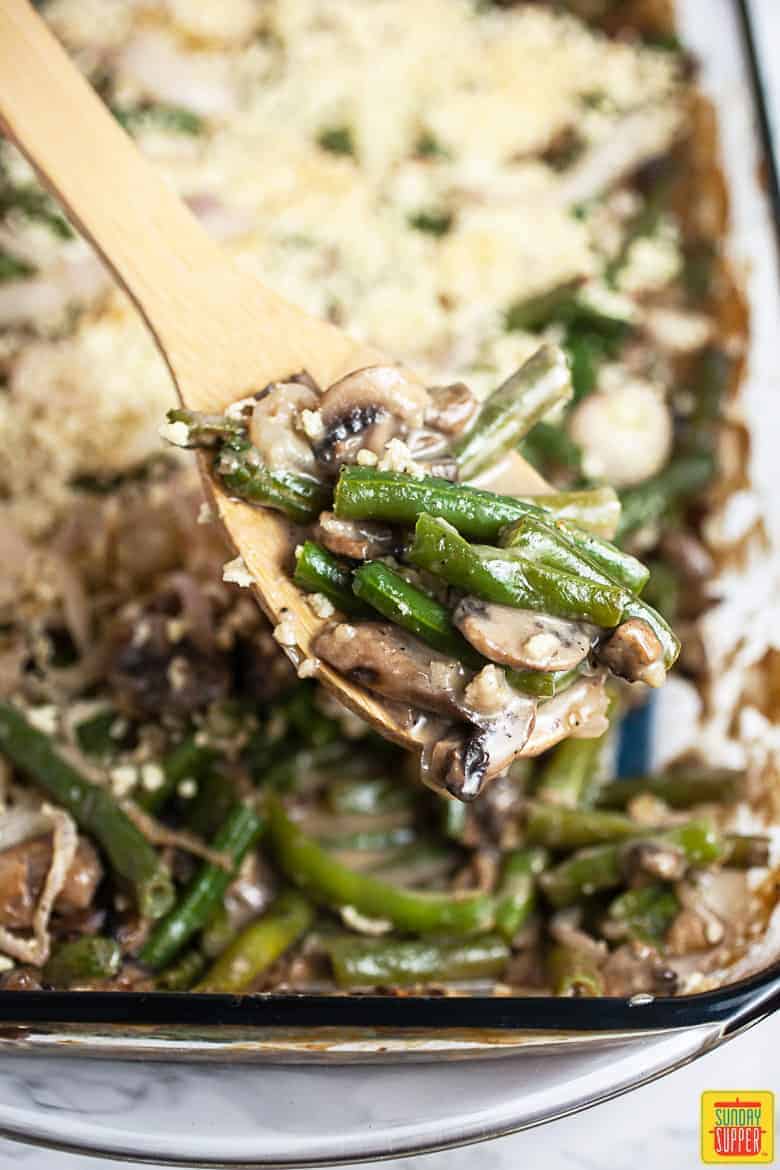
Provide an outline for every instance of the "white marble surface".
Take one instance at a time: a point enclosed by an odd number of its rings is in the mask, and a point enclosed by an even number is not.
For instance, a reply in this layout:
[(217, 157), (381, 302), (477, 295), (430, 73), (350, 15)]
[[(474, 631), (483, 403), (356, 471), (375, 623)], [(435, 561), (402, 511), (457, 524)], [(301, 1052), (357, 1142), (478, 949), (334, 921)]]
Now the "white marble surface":
[[(486, 1166), (499, 1170), (544, 1166), (546, 1170), (683, 1170), (699, 1166), (699, 1095), (705, 1089), (771, 1089), (780, 1094), (780, 1014), (688, 1066), (631, 1093), (577, 1115), (524, 1133), (455, 1151), (401, 1159), (396, 1164), (400, 1170), (473, 1170)], [(780, 128), (780, 0), (752, 0), (774, 107), (775, 125)], [(0, 1170), (19, 1165), (26, 1170), (77, 1170), (92, 1163), (84, 1155), (53, 1152), (0, 1139)], [(113, 1083), (106, 1065), (105, 1080), (94, 1085), (94, 1108), (100, 1112), (100, 1101), (123, 1088)], [(46, 1081), (56, 1075), (54, 1064), (33, 1089), (56, 1100)], [(698, 0), (703, 16), (709, 16), (722, 0)], [(134, 1162), (102, 1161), (107, 1170), (130, 1170)]]

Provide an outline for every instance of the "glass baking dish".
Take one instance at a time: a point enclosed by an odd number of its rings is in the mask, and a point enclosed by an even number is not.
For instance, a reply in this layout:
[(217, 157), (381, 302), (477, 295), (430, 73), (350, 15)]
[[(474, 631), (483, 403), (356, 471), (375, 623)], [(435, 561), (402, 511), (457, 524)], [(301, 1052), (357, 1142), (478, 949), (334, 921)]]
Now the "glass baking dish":
[[(564, 1045), (601, 1047), (636, 1036), (683, 1029), (704, 1029), (709, 1037), (723, 1038), (780, 1007), (780, 966), (776, 961), (763, 971), (713, 991), (683, 996), (586, 999), (504, 996), (261, 995), (245, 996), (109, 992), (0, 992), (0, 1050), (184, 1060), (268, 1059), (334, 1061), (398, 1059), (399, 1055), (424, 1057), (492, 1055)], [(750, 263), (747, 293), (751, 308), (750, 369), (742, 391), (742, 406), (749, 422), (765, 421), (778, 406), (770, 400), (774, 331), (780, 308), (777, 262), (780, 245), (780, 195), (749, 0), (713, 0), (702, 23), (702, 0), (677, 0), (682, 37), (702, 61), (702, 83), (719, 113), (723, 161), (732, 201), (731, 253), (737, 264)], [(768, 499), (775, 474), (770, 448), (772, 427), (753, 427), (753, 481)], [(672, 716), (661, 702), (654, 714), (656, 727)], [(769, 518), (769, 527), (778, 527), (779, 514)]]

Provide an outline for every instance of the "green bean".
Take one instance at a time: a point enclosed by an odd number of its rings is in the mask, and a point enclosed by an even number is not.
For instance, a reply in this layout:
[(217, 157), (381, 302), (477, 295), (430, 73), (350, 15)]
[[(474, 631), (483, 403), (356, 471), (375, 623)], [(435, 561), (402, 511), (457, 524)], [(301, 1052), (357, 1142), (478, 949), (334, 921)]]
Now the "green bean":
[(398, 780), (387, 777), (370, 777), (363, 779), (337, 779), (327, 786), (325, 800), (331, 812), (343, 815), (366, 814), (370, 815), (396, 811), (413, 807), (414, 803), (414, 796), (410, 789)]
[(468, 827), (471, 821), (469, 806), (463, 802), (452, 797), (442, 795), (440, 798), (441, 802), (440, 823), (440, 830), (448, 839), (464, 844)]
[(202, 775), (197, 781), (197, 790), (191, 798), (181, 798), (177, 810), (187, 828), (198, 836), (208, 839), (212, 834), (214, 825), (221, 825), (227, 818), (239, 800), (239, 791), (234, 780), (219, 772), (212, 770)]
[(226, 438), (247, 436), (247, 420), (223, 414), (213, 414), (181, 408), (169, 409), (166, 415), (167, 423), (172, 424), (180, 423), (187, 427), (187, 447), (203, 447), (214, 446)]
[(207, 959), (213, 959), (222, 953), (238, 934), (238, 929), (224, 903), (216, 908), (201, 933), (199, 941), (200, 950)]
[(293, 579), (298, 586), (308, 592), (322, 593), (342, 612), (349, 615), (364, 615), (370, 611), (355, 595), (352, 588), (352, 570), (348, 564), (341, 560), (324, 547), (309, 539), (297, 550), (294, 575)]
[(111, 736), (112, 729), (117, 722), (117, 712), (110, 707), (99, 711), (89, 718), (78, 723), (75, 728), (75, 738), (80, 750), (87, 755), (100, 758), (104, 758), (116, 752), (118, 745), (117, 740)]
[(639, 560), (618, 550), (613, 546), (582, 533), (579, 539), (571, 533), (571, 529), (562, 527), (550, 518), (529, 515), (520, 519), (502, 532), (500, 540), (502, 547), (516, 549), (524, 555), (558, 569), (602, 583), (616, 583), (637, 594), (641, 591), (649, 577), (649, 571)]
[(733, 803), (740, 799), (745, 784), (745, 775), (743, 771), (724, 768), (714, 768), (702, 765), (675, 768), (667, 772), (652, 776), (620, 779), (606, 784), (598, 794), (597, 805), (610, 808), (624, 808), (637, 796), (647, 794), (657, 797), (673, 808), (688, 808), (699, 803)]
[(569, 400), (572, 395), (571, 378), (565, 356), (559, 348), (547, 344), (542, 346), (484, 402), (473, 426), (452, 447), (458, 462), (462, 479), (469, 479), (488, 466), (495, 464), (507, 452), (515, 447), (529, 430), (552, 408)]
[[(566, 907), (594, 893), (620, 886), (623, 878), (621, 865), (625, 843), (612, 843), (581, 850), (541, 876), (540, 883), (547, 898), (557, 908)], [(663, 831), (648, 831), (636, 840), (645, 840), (667, 844), (682, 851), (690, 865), (697, 866), (706, 865), (722, 860), (726, 849), (723, 842), (708, 822), (692, 821)]]
[(595, 997), (604, 994), (602, 977), (592, 955), (585, 950), (561, 944), (555, 944), (550, 948), (547, 958), (548, 977), (555, 995), (567, 997)]
[(678, 456), (654, 477), (621, 492), (621, 512), (617, 535), (621, 541), (638, 530), (664, 518), (674, 506), (703, 490), (711, 482), (714, 472), (714, 463), (711, 454), (698, 453)]
[(193, 949), (184, 954), (159, 974), (156, 980), (156, 988), (167, 991), (189, 991), (201, 976), (206, 967), (206, 958), (199, 950)]
[(544, 846), (552, 850), (567, 851), (604, 843), (615, 842), (648, 835), (647, 827), (619, 813), (564, 806), (533, 801), (526, 807), (525, 838), (530, 844)]
[(57, 803), (70, 812), (78, 825), (102, 847), (114, 872), (131, 886), (141, 915), (157, 919), (167, 911), (173, 900), (173, 890), (169, 871), (152, 846), (119, 805), (109, 791), (86, 780), (60, 755), (51, 739), (28, 722), (20, 710), (8, 703), (0, 702), (0, 752), (44, 790)]
[(12, 253), (0, 247), (0, 284), (33, 276), (39, 271), (35, 266), (25, 259)]
[(392, 987), (497, 977), (503, 973), (510, 955), (508, 945), (498, 936), (489, 935), (467, 940), (455, 941), (338, 938), (328, 941), (325, 948), (330, 958), (336, 983), (341, 987)]
[(770, 838), (763, 835), (742, 835), (729, 833), (724, 838), (726, 852), (723, 863), (726, 867), (745, 869), (756, 867), (763, 868), (769, 864), (770, 856)]
[[(413, 477), (404, 473), (359, 466), (344, 466), (335, 489), (334, 509), (337, 516), (349, 519), (376, 519), (411, 527), (423, 512), (447, 520), (464, 536), (472, 540), (497, 541), (501, 529), (525, 515), (532, 514), (544, 517), (548, 514), (533, 499), (502, 495), (468, 485), (433, 476)], [(586, 521), (594, 509), (582, 509)], [(571, 510), (570, 499), (566, 506)]]
[(609, 734), (609, 730), (601, 736), (585, 739), (568, 738), (543, 757), (540, 774), (536, 788), (536, 795), (540, 800), (556, 806), (571, 809), (590, 803), (588, 798), (591, 790), (595, 789), (595, 779), (598, 772), (603, 750)]
[(309, 929), (314, 917), (312, 908), (298, 893), (287, 891), (279, 896), (262, 916), (244, 929), (217, 960), (200, 983), (195, 986), (195, 991), (228, 994), (240, 994), (249, 990), (262, 974)]
[(569, 532), (572, 526), (579, 530), (583, 530), (608, 541), (612, 539), (618, 526), (620, 515), (620, 500), (612, 487), (603, 486), (580, 490), (564, 491), (540, 494), (529, 499), (535, 506), (552, 515), (555, 521), (565, 523)]
[(518, 549), (527, 560), (536, 558), (542, 563), (593, 582), (608, 585), (619, 579), (626, 583), (627, 589), (623, 592), (621, 621), (631, 618), (641, 619), (649, 625), (662, 645), (665, 669), (670, 669), (679, 655), (680, 642), (666, 621), (640, 597), (635, 596), (630, 590), (642, 588), (649, 573), (640, 562), (630, 557), (631, 565), (625, 559), (619, 568), (620, 578), (594, 561), (592, 554), (576, 547), (566, 534), (556, 533), (552, 527), (536, 516), (524, 518), (508, 528), (501, 536), (507, 550)]
[(229, 440), (223, 444), (214, 466), (228, 493), (245, 500), (281, 511), (295, 522), (304, 524), (313, 520), (329, 503), (329, 490), (314, 478), (278, 469), (272, 471), (260, 462), (256, 452), (247, 441), (238, 438)]
[(140, 960), (155, 971), (167, 966), (193, 936), (205, 926), (216, 908), (220, 903), (244, 856), (259, 837), (263, 824), (257, 813), (246, 804), (237, 804), (214, 837), (211, 846), (214, 851), (225, 854), (232, 864), (229, 870), (209, 862), (204, 862), (170, 913), (157, 925), (140, 952)]
[(508, 853), (503, 861), (500, 879), (495, 895), (496, 901), (495, 930), (510, 943), (535, 909), (536, 901), (536, 880), (547, 866), (549, 858), (546, 850), (541, 848), (518, 848)]
[(415, 564), (454, 585), (485, 600), (522, 608), (527, 608), (571, 619), (590, 621), (603, 627), (614, 627), (620, 622), (625, 592), (617, 586), (597, 584), (535, 563), (509, 551), (470, 545), (444, 520), (422, 514), (417, 522), (413, 543), (408, 552), (409, 559)]
[(270, 840), (277, 863), (287, 878), (305, 891), (317, 902), (333, 907), (351, 906), (367, 917), (390, 920), (398, 929), (417, 934), (444, 932), (459, 934), (477, 933), (491, 928), (493, 920), (493, 901), (485, 894), (429, 893), (408, 891), (347, 868), (334, 860), (314, 841), (306, 836), (290, 819), (277, 799), (271, 798), (268, 803)]
[(619, 925), (627, 937), (650, 943), (656, 943), (662, 940), (680, 909), (680, 903), (674, 891), (668, 884), (654, 883), (649, 885), (627, 890), (613, 899), (608, 909), (608, 919)]
[(98, 980), (110, 979), (117, 974), (121, 965), (121, 951), (118, 943), (113, 939), (93, 935), (83, 937), (59, 945), (45, 964), (42, 973), (44, 983), (54, 988), (63, 989)]
[(548, 698), (553, 697), (568, 688), (579, 675), (579, 670), (555, 671), (518, 670), (505, 668), (506, 679), (513, 688), (527, 694), (542, 698)]
[(575, 278), (544, 292), (513, 302), (506, 313), (505, 327), (508, 332), (519, 331), (536, 331), (545, 327), (552, 321), (557, 320), (563, 307), (571, 302), (573, 296), (581, 282), (579, 278)]
[[(563, 426), (539, 421), (523, 440), (518, 450), (528, 462), (543, 473), (551, 469), (561, 468), (579, 474), (581, 470), (582, 460), (582, 450), (570, 437)], [(571, 375), (574, 382), (574, 369)]]
[(356, 595), (385, 617), (408, 631), (435, 649), (479, 669), (485, 662), (457, 631), (451, 620), (449, 610), (439, 602), (411, 584), (387, 565), (377, 560), (363, 565), (354, 572), (353, 588)]
[(217, 754), (212, 749), (198, 745), (194, 735), (190, 735), (168, 753), (162, 763), (163, 779), (159, 787), (155, 789), (139, 788), (135, 794), (136, 803), (147, 812), (155, 813), (162, 808), (173, 795), (181, 782), (187, 779), (201, 780), (213, 764)]

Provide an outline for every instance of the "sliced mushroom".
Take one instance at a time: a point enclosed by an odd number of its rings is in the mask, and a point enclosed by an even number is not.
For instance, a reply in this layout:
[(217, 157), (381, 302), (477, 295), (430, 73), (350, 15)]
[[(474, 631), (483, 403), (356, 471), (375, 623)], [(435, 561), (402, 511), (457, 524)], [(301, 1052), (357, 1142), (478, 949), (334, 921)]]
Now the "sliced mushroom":
[(423, 758), (422, 775), (425, 782), (438, 790), (445, 790), (462, 801), (471, 801), (477, 797), (489, 781), (505, 772), (515, 758), (521, 754), (532, 732), (536, 715), (536, 701), (513, 691), (497, 714), (488, 716), (472, 710), (471, 715), (478, 727), (455, 729), (432, 745)]
[(632, 682), (642, 682), (652, 687), (661, 687), (667, 677), (663, 659), (663, 649), (657, 636), (648, 623), (641, 619), (632, 618), (620, 625), (599, 650), (599, 659), (608, 665), (615, 674)]
[(592, 738), (603, 734), (609, 726), (606, 716), (608, 700), (604, 685), (606, 675), (603, 671), (597, 674), (582, 677), (558, 695), (539, 705), (533, 732), (521, 754), (525, 756), (537, 756), (569, 736), (576, 738)]
[(492, 661), (520, 669), (547, 671), (572, 670), (587, 657), (598, 630), (592, 626), (546, 615), (534, 611), (486, 602), (470, 596), (460, 602), (453, 615), (454, 622), (464, 636), (479, 652)]
[(476, 417), (479, 409), (479, 402), (470, 389), (462, 381), (449, 385), (429, 388), (430, 403), (425, 413), (425, 422), (436, 431), (442, 432), (449, 437), (455, 437), (465, 430)]
[[(52, 857), (52, 840), (50, 836), (36, 838), (19, 844), (0, 853), (0, 925), (11, 928), (27, 928), (32, 925), (34, 912), (50, 866)], [(96, 889), (102, 877), (103, 869), (95, 849), (87, 839), (80, 837), (73, 860), (54, 905), (55, 910), (62, 913), (82, 910), (91, 904)]]
[(411, 704), (423, 709), (456, 718), (461, 716), (463, 695), (471, 674), (453, 659), (428, 648), (412, 636), (390, 623), (362, 622), (358, 625), (339, 623), (329, 626), (318, 635), (313, 644), (313, 653), (338, 670), (352, 681), (389, 698)]
[(316, 391), (309, 386), (298, 382), (271, 383), (253, 408), (249, 429), (249, 437), (266, 465), (271, 468), (296, 471), (311, 475), (316, 472), (316, 460), (309, 440), (301, 430), (301, 416), (304, 411), (315, 411), (321, 401)]
[(329, 387), (318, 403), (324, 431), (315, 448), (315, 454), (323, 466), (335, 473), (344, 462), (353, 462), (361, 448), (367, 448), (379, 455), (392, 437), (406, 435), (410, 430), (422, 426), (429, 401), (428, 391), (421, 385), (413, 381), (401, 370), (392, 366), (372, 366), (352, 372)]
[(683, 907), (676, 916), (667, 932), (665, 940), (668, 953), (674, 956), (682, 956), (695, 952), (709, 949), (722, 941), (725, 934), (725, 926), (719, 917), (705, 907), (700, 906), (696, 908)]
[(392, 528), (373, 521), (355, 521), (340, 519), (331, 511), (321, 513), (315, 532), (316, 539), (336, 554), (360, 560), (365, 560), (385, 556), (392, 553), (398, 544), (398, 539)]
[(573, 906), (556, 912), (549, 920), (548, 929), (551, 938), (562, 945), (583, 952), (596, 961), (604, 960), (609, 952), (605, 941), (595, 938), (584, 929), (583, 922), (583, 911), (581, 906)]
[(675, 971), (663, 960), (652, 946), (637, 940), (633, 940), (611, 951), (601, 971), (606, 995), (629, 997), (637, 993), (672, 994), (678, 985), (678, 977)]

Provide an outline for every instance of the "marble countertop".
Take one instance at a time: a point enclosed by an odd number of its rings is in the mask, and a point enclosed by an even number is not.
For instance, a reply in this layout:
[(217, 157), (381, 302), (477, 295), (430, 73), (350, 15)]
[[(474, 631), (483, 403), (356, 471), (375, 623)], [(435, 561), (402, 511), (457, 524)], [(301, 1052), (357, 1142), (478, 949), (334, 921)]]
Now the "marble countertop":
[[(701, 1092), (706, 1089), (750, 1090), (780, 1089), (780, 1013), (695, 1062), (633, 1092), (573, 1116), (516, 1135), (449, 1152), (404, 1158), (394, 1163), (400, 1170), (473, 1170), (486, 1165), (493, 1170), (514, 1170), (521, 1166), (544, 1166), (546, 1170), (678, 1170), (699, 1167), (699, 1109)], [(776, 129), (780, 135), (780, 5), (776, 0), (751, 0)], [(136, 1163), (121, 1161), (87, 1162), (85, 1156), (35, 1148), (0, 1138), (0, 1170), (21, 1166), (25, 1170), (79, 1170), (91, 1164), (105, 1166), (107, 1170), (130, 1170)], [(711, 0), (700, 0), (704, 14)], [(171, 1077), (178, 1075), (171, 1065)], [(39, 1087), (45, 1091), (45, 1077)]]

